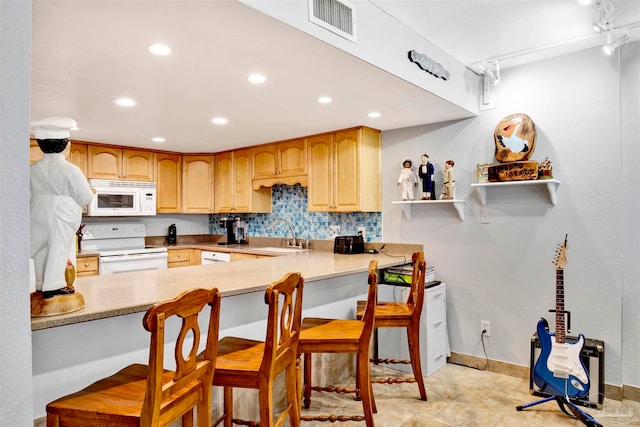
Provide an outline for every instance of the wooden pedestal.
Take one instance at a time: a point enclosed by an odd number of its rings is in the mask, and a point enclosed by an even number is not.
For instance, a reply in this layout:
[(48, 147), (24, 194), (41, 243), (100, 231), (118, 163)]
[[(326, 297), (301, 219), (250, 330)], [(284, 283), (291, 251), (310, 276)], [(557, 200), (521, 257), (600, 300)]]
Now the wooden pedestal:
[(59, 295), (43, 300), (41, 292), (33, 292), (30, 294), (31, 310), (31, 317), (41, 317), (52, 316), (71, 312), (79, 310), (85, 306), (83, 295), (76, 291), (75, 293), (67, 295)]

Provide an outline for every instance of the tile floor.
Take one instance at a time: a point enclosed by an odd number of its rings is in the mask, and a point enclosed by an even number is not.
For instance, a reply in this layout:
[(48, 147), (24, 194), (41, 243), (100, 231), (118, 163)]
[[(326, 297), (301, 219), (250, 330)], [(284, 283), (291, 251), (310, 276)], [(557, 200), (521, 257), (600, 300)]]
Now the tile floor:
[[(562, 413), (554, 401), (516, 412), (516, 406), (541, 399), (530, 394), (528, 380), (451, 364), (447, 365), (425, 380), (429, 401), (419, 401), (417, 385), (413, 383), (397, 384), (373, 384), (378, 411), (374, 416), (376, 427), (433, 427), (456, 426), (499, 427), (548, 426), (585, 426), (581, 422)], [(640, 402), (628, 401), (605, 400), (602, 410), (581, 407), (604, 426), (640, 426)], [(310, 410), (302, 408), (302, 415), (323, 414), (362, 415), (361, 403), (354, 400), (353, 395), (339, 395), (335, 393), (313, 392)], [(347, 422), (335, 423), (310, 421), (302, 423), (302, 427), (364, 427), (364, 422)], [(375, 366), (371, 374), (375, 377), (386, 378), (390, 372), (395, 376), (402, 373)], [(354, 378), (347, 378), (338, 385), (353, 387)]]

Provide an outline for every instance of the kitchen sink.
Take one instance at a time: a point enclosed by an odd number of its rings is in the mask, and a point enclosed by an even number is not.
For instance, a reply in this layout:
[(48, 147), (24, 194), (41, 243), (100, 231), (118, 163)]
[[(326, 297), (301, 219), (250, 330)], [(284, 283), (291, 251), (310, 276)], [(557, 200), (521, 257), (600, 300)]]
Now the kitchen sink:
[(269, 252), (284, 253), (290, 253), (305, 252), (309, 250), (307, 249), (298, 248), (286, 247), (264, 247), (260, 248), (255, 248), (261, 251)]

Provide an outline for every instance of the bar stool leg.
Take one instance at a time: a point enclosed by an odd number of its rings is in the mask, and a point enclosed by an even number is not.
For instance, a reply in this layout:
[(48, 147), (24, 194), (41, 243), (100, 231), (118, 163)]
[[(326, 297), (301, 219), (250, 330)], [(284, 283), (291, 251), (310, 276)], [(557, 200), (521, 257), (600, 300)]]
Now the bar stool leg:
[(427, 401), (427, 395), (422, 374), (419, 344), (419, 327), (407, 326), (407, 332), (408, 344), (412, 368), (414, 376), (419, 388), (420, 396), (420, 400)]

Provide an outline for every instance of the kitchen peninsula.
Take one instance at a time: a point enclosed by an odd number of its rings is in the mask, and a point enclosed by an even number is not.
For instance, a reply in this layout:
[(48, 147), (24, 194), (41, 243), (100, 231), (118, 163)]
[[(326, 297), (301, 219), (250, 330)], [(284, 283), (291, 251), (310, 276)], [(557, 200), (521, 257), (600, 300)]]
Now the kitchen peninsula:
[(44, 416), (46, 404), (60, 396), (77, 390), (102, 377), (109, 375), (130, 363), (147, 363), (149, 336), (142, 326), (142, 318), (147, 308), (156, 302), (174, 297), (185, 290), (197, 287), (217, 287), (223, 296), (221, 318), (220, 337), (233, 334), (256, 339), (264, 339), (264, 322), (266, 315), (263, 293), (268, 284), (280, 278), (290, 271), (300, 271), (305, 279), (303, 302), (303, 316), (353, 317), (355, 302), (366, 294), (368, 264), (371, 259), (376, 259), (380, 269), (402, 264), (409, 261), (413, 252), (422, 249), (422, 245), (387, 244), (384, 253), (374, 254), (340, 255), (328, 251), (312, 250), (246, 261), (78, 278), (74, 286), (83, 294), (86, 304), (82, 310), (57, 316), (32, 319), (33, 370), (34, 390), (34, 414), (36, 418)]

